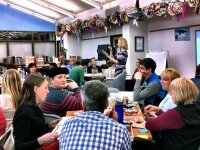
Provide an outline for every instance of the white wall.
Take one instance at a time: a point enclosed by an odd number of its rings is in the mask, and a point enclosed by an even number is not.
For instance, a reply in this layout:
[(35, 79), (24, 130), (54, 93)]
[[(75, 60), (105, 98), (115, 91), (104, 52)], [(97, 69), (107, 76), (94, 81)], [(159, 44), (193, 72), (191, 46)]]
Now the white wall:
[(166, 30), (153, 32), (149, 32), (148, 37), (148, 49), (157, 50), (168, 50), (169, 52), (169, 67), (172, 67), (176, 69), (180, 72), (182, 76), (191, 77), (193, 77), (195, 73), (196, 63), (196, 58), (195, 37), (195, 30), (200, 30), (200, 26), (192, 27), (190, 27), (190, 41), (175, 41), (174, 28), (200, 24), (200, 20), (198, 15), (196, 15), (193, 11), (194, 8), (188, 8), (187, 6), (184, 20), (177, 21), (172, 19), (172, 17), (168, 17), (166, 18), (162, 17), (150, 19), (148, 25), (149, 31), (154, 30), (172, 28), (168, 30)]
[[(176, 19), (173, 20), (172, 17), (155, 17), (145, 22), (138, 22), (139, 27), (133, 26), (132, 23), (127, 24), (121, 28), (119, 28), (108, 30), (108, 35), (105, 34), (104, 30), (96, 33), (90, 38), (89, 33), (83, 33), (82, 38), (85, 39), (89, 39), (78, 43), (76, 37), (69, 36), (65, 36), (64, 39), (65, 43), (64, 44), (65, 48), (69, 50), (67, 55), (78, 55), (87, 58), (94, 54), (97, 58), (96, 48), (95, 47), (100, 44), (108, 44), (110, 41), (108, 36), (112, 35), (121, 34), (128, 40), (129, 48), (129, 57), (127, 63), (127, 70), (128, 74), (132, 74), (132, 73), (135, 68), (135, 62), (137, 58), (145, 58), (145, 52), (135, 52), (135, 36), (144, 36), (144, 49), (145, 51), (149, 49), (156, 50), (168, 50), (170, 58), (169, 61), (170, 62), (169, 67), (174, 67), (180, 72), (182, 76), (193, 77), (196, 65), (195, 46), (195, 30), (200, 30), (200, 26), (192, 27), (190, 29), (190, 41), (175, 41), (174, 34), (174, 28), (200, 24), (200, 20), (198, 15), (195, 15), (192, 8), (187, 7), (184, 20), (176, 21)], [(135, 1), (129, 0), (118, 0), (107, 5), (101, 10), (95, 8), (82, 13), (76, 15), (77, 18), (86, 19), (96, 14), (105, 17), (105, 9), (111, 8), (119, 5), (122, 12), (126, 7), (135, 5)], [(58, 21), (65, 24), (70, 22), (71, 18), (66, 18)], [(147, 5), (146, 1), (140, 1), (140, 6), (148, 5), (150, 2), (149, 0)], [(158, 30), (160, 29), (170, 29), (161, 31), (151, 32), (153, 30)], [(99, 39), (96, 37), (105, 37)], [(86, 51), (89, 47), (90, 51)], [(96, 38), (98, 39), (91, 39)]]
[(64, 46), (64, 47), (67, 51), (66, 56), (67, 54), (67, 58), (68, 60), (70, 56), (82, 56), (82, 44), (81, 39), (79, 42), (76, 36), (75, 35), (71, 35), (71, 36), (66, 33), (65, 33), (63, 37), (64, 41), (63, 39), (64, 43), (63, 42)]
[[(148, 22), (146, 21), (138, 21), (138, 28), (135, 24), (134, 27), (131, 21), (129, 24), (129, 39), (128, 37), (129, 43), (129, 52), (130, 50), (128, 62), (129, 66), (127, 66), (127, 68), (129, 67), (130, 69), (129, 68), (129, 73), (132, 75), (136, 67), (135, 63), (137, 58), (139, 58), (143, 59), (145, 57), (145, 53), (147, 49), (148, 43)], [(135, 36), (143, 36), (144, 38), (144, 52), (135, 52)], [(123, 34), (124, 36), (124, 31)]]

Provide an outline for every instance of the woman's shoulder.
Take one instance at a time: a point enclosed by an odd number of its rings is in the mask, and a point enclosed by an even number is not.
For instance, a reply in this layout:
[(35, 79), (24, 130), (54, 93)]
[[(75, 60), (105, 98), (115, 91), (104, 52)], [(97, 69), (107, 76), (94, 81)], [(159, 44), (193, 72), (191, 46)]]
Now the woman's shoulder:
[(21, 105), (20, 105), (16, 111), (15, 115), (16, 114), (17, 114), (25, 116), (30, 115), (35, 112), (36, 111), (34, 111), (36, 107), (34, 106), (32, 106), (23, 104)]
[(4, 108), (2, 109), (5, 110), (9, 109), (14, 110), (14, 109), (11, 97), (9, 94), (1, 94), (0, 97), (0, 107)]

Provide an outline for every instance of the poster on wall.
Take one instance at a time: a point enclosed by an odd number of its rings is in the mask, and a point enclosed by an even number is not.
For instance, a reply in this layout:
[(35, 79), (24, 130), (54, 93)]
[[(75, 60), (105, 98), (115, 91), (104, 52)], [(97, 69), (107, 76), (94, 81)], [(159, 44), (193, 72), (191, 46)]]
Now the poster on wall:
[(175, 28), (175, 41), (190, 41), (190, 28), (188, 27), (183, 27), (179, 28)]

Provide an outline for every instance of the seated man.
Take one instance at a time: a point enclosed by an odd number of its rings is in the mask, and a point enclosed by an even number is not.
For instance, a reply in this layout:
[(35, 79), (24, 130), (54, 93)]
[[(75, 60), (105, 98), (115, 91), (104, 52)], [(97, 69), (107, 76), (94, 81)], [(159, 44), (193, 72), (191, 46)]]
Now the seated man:
[(94, 58), (91, 58), (90, 62), (91, 64), (92, 65), (87, 68), (87, 73), (98, 74), (98, 73), (102, 73), (102, 71), (101, 67), (97, 65), (96, 59), (93, 57)]
[[(163, 90), (159, 78), (155, 72), (156, 67), (156, 63), (153, 59), (149, 58), (144, 58), (146, 59), (141, 60), (139, 70), (140, 71), (135, 74), (136, 83), (135, 81), (134, 92), (134, 99), (135, 101), (139, 101), (144, 100), (144, 106), (149, 105), (149, 104), (158, 106), (161, 101), (165, 96), (166, 95), (166, 91)], [(141, 86), (141, 82), (143, 75), (145, 79), (143, 86)]]
[[(50, 79), (49, 92), (47, 96), (45, 101), (41, 103), (40, 107), (43, 112), (45, 113), (49, 113), (58, 115), (62, 117), (62, 116), (66, 116), (66, 111), (69, 110), (78, 110), (82, 109), (82, 102), (80, 92), (80, 90), (75, 82), (67, 83), (66, 82), (66, 75), (68, 72), (69, 71), (65, 68), (53, 68), (47, 73), (47, 77), (48, 75)], [(65, 90), (63, 89), (67, 87), (74, 92), (74, 96), (70, 94)]]
[(74, 66), (69, 74), (69, 79), (71, 79), (75, 81), (78, 85), (80, 88), (83, 84), (84, 85), (85, 82), (84, 77), (84, 69), (87, 67), (88, 63), (86, 60), (82, 60), (80, 63), (80, 64), (79, 66), (77, 62), (77, 66)]
[(104, 78), (101, 67), (97, 65), (96, 59), (94, 57), (90, 59), (90, 64), (92, 65), (87, 68), (87, 73), (91, 73), (92, 74), (91, 77), (92, 80), (98, 80), (103, 81), (104, 79)]
[(81, 116), (77, 116), (70, 119), (66, 121), (63, 127), (59, 141), (60, 146), (60, 150), (71, 149), (77, 150), (80, 149), (85, 149), (118, 150), (127, 150), (131, 149), (131, 144), (127, 129), (123, 125), (118, 123), (112, 119), (107, 117), (103, 115), (104, 109), (107, 108), (108, 102), (108, 98), (109, 94), (106, 85), (101, 82), (96, 80), (88, 81), (84, 86), (82, 90), (83, 103), (83, 107), (85, 111)]

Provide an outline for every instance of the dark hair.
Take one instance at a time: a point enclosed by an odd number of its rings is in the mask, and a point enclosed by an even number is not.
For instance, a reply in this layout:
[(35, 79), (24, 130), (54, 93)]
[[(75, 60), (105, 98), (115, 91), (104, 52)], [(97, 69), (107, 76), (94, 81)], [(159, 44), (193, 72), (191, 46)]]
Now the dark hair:
[(112, 61), (108, 60), (106, 64), (107, 64), (108, 67), (111, 67), (114, 63)]
[(140, 63), (142, 59), (138, 58), (137, 59), (139, 62)]
[(54, 68), (58, 67), (57, 66), (57, 64), (53, 62), (48, 64), (50, 65)]
[(195, 77), (199, 77), (200, 75), (200, 63), (198, 66), (197, 64), (195, 75)]
[(103, 83), (97, 80), (87, 81), (86, 83), (82, 89), (82, 98), (85, 103), (86, 109), (86, 111), (98, 111), (102, 112), (107, 108), (108, 102), (108, 98), (109, 94), (107, 86)]
[(19, 105), (25, 104), (26, 105), (37, 106), (36, 97), (34, 90), (34, 87), (37, 86), (38, 86), (38, 87), (42, 85), (42, 83), (47, 79), (43, 76), (35, 74), (31, 74), (25, 81), (23, 84), (22, 91), (20, 96)]
[(82, 67), (83, 66), (88, 66), (88, 62), (89, 64), (88, 60), (84, 59), (80, 61), (82, 62), (80, 63)]
[(35, 63), (31, 63), (28, 65), (28, 69), (32, 68), (34, 65), (36, 68), (36, 64)]
[(156, 62), (151, 58), (144, 58), (144, 59), (140, 61), (140, 65), (142, 65), (147, 69), (151, 68), (153, 74), (155, 72), (156, 66)]

